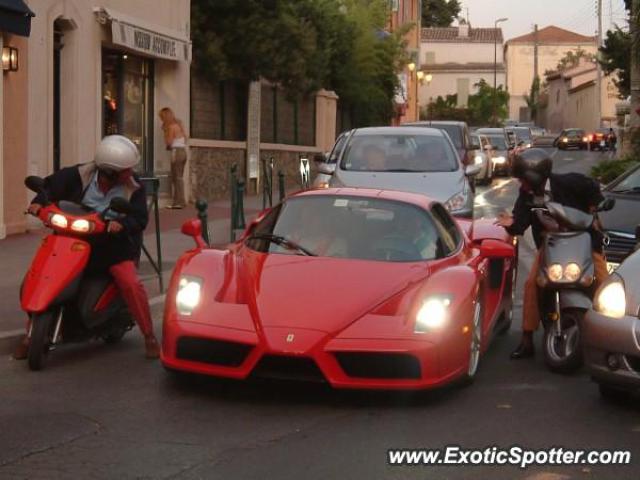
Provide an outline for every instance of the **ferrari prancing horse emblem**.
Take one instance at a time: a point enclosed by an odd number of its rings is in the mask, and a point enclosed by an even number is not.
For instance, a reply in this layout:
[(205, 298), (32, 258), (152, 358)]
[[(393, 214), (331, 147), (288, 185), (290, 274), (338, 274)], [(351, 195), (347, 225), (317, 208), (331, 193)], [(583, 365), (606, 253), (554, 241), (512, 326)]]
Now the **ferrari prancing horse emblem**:
[(294, 341), (295, 335), (293, 333), (289, 333), (286, 338), (286, 342), (288, 343), (292, 343)]

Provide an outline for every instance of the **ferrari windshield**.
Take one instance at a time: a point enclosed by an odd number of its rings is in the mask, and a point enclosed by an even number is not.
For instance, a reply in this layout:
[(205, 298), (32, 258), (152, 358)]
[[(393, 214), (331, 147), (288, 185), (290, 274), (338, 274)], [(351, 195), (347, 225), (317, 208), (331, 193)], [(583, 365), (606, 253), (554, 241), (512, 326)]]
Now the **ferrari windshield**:
[(351, 171), (402, 172), (449, 172), (458, 170), (458, 162), (456, 152), (444, 136), (440, 134), (363, 134), (354, 136), (350, 142), (342, 159), (341, 169)]
[(252, 230), (245, 243), (251, 249), (266, 253), (331, 257), (396, 262), (414, 262), (436, 258), (443, 249), (435, 226), (429, 214), (415, 206), (400, 202), (374, 198), (326, 195), (312, 195), (314, 196), (295, 197), (276, 207)]

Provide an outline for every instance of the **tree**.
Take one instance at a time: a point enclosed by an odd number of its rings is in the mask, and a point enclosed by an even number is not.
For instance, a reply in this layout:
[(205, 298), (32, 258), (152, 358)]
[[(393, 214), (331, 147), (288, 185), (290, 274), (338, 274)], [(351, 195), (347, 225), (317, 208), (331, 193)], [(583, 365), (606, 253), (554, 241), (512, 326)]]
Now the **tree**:
[(604, 46), (599, 49), (600, 53), (600, 57), (599, 61), (604, 72), (608, 75), (616, 73), (616, 78), (613, 80), (620, 93), (620, 98), (626, 98), (630, 93), (630, 72), (632, 36), (618, 27), (615, 30), (609, 30), (604, 41)]
[(539, 76), (535, 76), (532, 82), (529, 94), (525, 96), (525, 101), (529, 110), (531, 120), (535, 123), (537, 120), (537, 115), (539, 107), (539, 100), (541, 85)]
[(461, 10), (460, 0), (423, 0), (422, 5), (422, 27), (449, 27), (458, 16)]
[(566, 54), (561, 58), (556, 67), (558, 71), (564, 70), (578, 66), (582, 58), (583, 59), (593, 62), (595, 61), (595, 55), (587, 52), (579, 47), (575, 50), (566, 52)]

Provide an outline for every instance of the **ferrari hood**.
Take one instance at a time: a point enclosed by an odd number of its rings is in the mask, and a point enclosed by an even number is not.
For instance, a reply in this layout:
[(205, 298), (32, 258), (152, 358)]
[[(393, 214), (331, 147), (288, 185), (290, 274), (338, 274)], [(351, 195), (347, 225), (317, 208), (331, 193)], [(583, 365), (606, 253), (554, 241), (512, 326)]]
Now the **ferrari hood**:
[(294, 255), (263, 254), (245, 251), (238, 268), (238, 280), (242, 285), (244, 295), (257, 329), (288, 328), (315, 330), (330, 333), (339, 331), (411, 283), (425, 277), (428, 273), (428, 266), (425, 262), (409, 263), (378, 262), (320, 257), (309, 257)]

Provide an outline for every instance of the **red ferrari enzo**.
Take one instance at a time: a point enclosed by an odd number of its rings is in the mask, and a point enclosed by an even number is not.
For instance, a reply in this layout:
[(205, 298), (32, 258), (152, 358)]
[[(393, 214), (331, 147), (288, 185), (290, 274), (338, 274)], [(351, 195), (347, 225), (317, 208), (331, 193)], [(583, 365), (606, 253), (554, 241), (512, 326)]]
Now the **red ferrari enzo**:
[(162, 364), (170, 370), (241, 379), (263, 377), (326, 381), (334, 387), (373, 389), (421, 389), (439, 386), (458, 380), (471, 381), (475, 377), (482, 354), (495, 334), (510, 328), (516, 263), (513, 239), (490, 221), (455, 221), (441, 204), (417, 194), (379, 190), (342, 188), (307, 191), (293, 195), (281, 204), (264, 212), (249, 225), (242, 238), (225, 250), (207, 248), (202, 239), (200, 225), (197, 219), (184, 224), (183, 233), (194, 236), (198, 247), (185, 253), (177, 263), (168, 292), (163, 323)]

